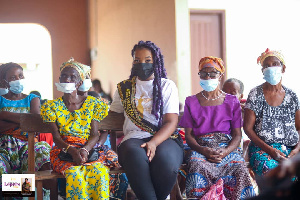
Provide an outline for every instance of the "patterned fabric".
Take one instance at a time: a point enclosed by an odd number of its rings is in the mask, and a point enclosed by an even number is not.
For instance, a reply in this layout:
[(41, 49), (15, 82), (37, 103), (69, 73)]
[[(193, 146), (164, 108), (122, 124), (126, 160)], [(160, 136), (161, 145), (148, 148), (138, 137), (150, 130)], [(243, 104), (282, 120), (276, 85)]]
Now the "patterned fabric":
[[(224, 157), (221, 163), (212, 163), (206, 160), (205, 156), (195, 151), (191, 150), (187, 153), (188, 161), (188, 171), (186, 183), (186, 193), (188, 198), (200, 198), (204, 196), (208, 191), (214, 183), (215, 184), (219, 179), (223, 179), (224, 184), (223, 187), (224, 188), (223, 192), (226, 198), (231, 200), (238, 199), (245, 199), (250, 197), (255, 196), (255, 192), (251, 183), (249, 175), (244, 160), (241, 155), (241, 150), (238, 148), (225, 157)], [(199, 145), (208, 147), (216, 149), (221, 148), (225, 148), (231, 140), (231, 136), (226, 134), (220, 133), (215, 133), (197, 137), (196, 139)]]
[[(90, 165), (94, 163), (100, 162), (106, 166), (112, 168), (116, 167), (120, 167), (119, 163), (118, 162), (117, 154), (106, 146), (103, 145), (101, 151), (99, 151), (100, 156), (98, 160), (89, 163), (85, 163), (85, 165)], [(60, 153), (61, 149), (57, 148), (57, 146), (55, 146), (52, 151), (51, 149), (50, 155), (51, 163), (53, 167), (51, 168), (55, 171), (63, 174), (65, 170), (75, 165), (73, 162), (61, 161), (58, 157), (59, 152)], [(80, 148), (84, 146), (86, 143), (88, 141), (77, 137), (67, 136), (62, 136), (62, 138), (66, 143), (70, 144), (74, 147)]]
[[(50, 154), (52, 169), (57, 172), (64, 174), (67, 179), (67, 191), (66, 196), (69, 198), (82, 199), (82, 197), (97, 199), (101, 199), (101, 195), (104, 197), (109, 196), (120, 199), (124, 199), (128, 183), (125, 174), (117, 175), (111, 175), (109, 181), (108, 168), (120, 167), (117, 157), (117, 154), (111, 150), (106, 146), (101, 146), (103, 147), (101, 151), (99, 151), (100, 155), (98, 160), (79, 166), (74, 166), (73, 162), (62, 161), (57, 157), (61, 150), (56, 147), (54, 147)], [(69, 112), (61, 97), (55, 100), (44, 103), (41, 109), (41, 116), (45, 122), (56, 122), (58, 126), (61, 137), (66, 143), (79, 148), (84, 146), (89, 139), (91, 126), (90, 125), (92, 120), (100, 121), (108, 114), (108, 106), (100, 100), (92, 96), (88, 96), (80, 109), (73, 112)], [(95, 187), (93, 180), (86, 179), (91, 176), (97, 176), (99, 179)], [(82, 191), (78, 190), (82, 185), (86, 186), (86, 190)], [(89, 191), (91, 190), (96, 190), (93, 192)], [(79, 195), (75, 197), (72, 195)]]
[(213, 67), (218, 71), (222, 73), (226, 72), (225, 71), (225, 68), (224, 63), (221, 58), (214, 57), (212, 56), (208, 56), (210, 57), (205, 57), (201, 58), (200, 62), (199, 63), (199, 71), (206, 67)]
[(67, 67), (71, 67), (73, 68), (79, 73), (81, 80), (85, 80), (87, 75), (90, 77), (90, 73), (91, 69), (90, 66), (85, 65), (74, 60), (74, 58), (71, 58), (71, 59), (64, 63), (60, 66), (60, 71), (64, 70), (63, 69)]
[(152, 135), (156, 133), (158, 131), (158, 127), (154, 125), (148, 121), (143, 118), (143, 116), (138, 110), (135, 103), (136, 83), (136, 77), (131, 78), (133, 79), (129, 79), (121, 82), (117, 85), (118, 89), (119, 95), (121, 99), (124, 110), (129, 119), (138, 127), (144, 131), (151, 133)]
[(260, 85), (250, 91), (245, 107), (254, 111), (256, 118), (254, 126), (254, 130), (259, 137), (266, 143), (278, 143), (283, 144), (287, 146), (294, 146), (298, 143), (299, 139), (299, 134), (296, 129), (295, 124), (295, 115), (296, 111), (300, 109), (300, 104), (297, 95), (293, 91), (289, 89), (284, 86), (282, 86), (285, 91), (285, 96), (281, 105), (275, 107), (268, 104), (264, 97), (262, 85)]
[(226, 200), (226, 198), (223, 193), (223, 180), (222, 178), (218, 180), (216, 184), (212, 185), (209, 191), (203, 196), (201, 200)]
[(78, 137), (84, 139), (88, 139), (90, 132), (90, 126), (92, 119), (100, 122), (108, 113), (108, 105), (96, 98), (88, 95), (85, 101), (80, 109), (73, 112), (69, 112), (63, 101), (62, 97), (55, 100), (51, 100), (44, 103), (41, 108), (41, 115), (44, 122), (56, 122), (58, 126), (60, 134), (64, 136), (73, 136)]
[[(0, 112), (2, 111), (6, 111), (16, 113), (29, 113), (30, 111), (30, 104), (32, 99), (37, 98), (38, 98), (38, 96), (34, 94), (29, 94), (28, 96), (23, 99), (19, 100), (11, 100), (7, 99), (2, 96), (0, 96)], [(16, 130), (10, 130), (3, 133), (1, 134), (8, 134), (18, 138), (22, 140), (27, 140), (28, 134), (27, 132), (22, 132), (18, 129), (14, 129)]]
[(19, 100), (11, 100), (7, 99), (2, 96), (0, 96), (0, 111), (6, 111), (16, 113), (29, 113), (30, 111), (30, 103), (32, 99), (37, 98), (38, 98), (38, 96), (34, 94), (29, 94), (28, 96), (23, 99)]
[(283, 64), (284, 66), (285, 64), (284, 57), (280, 51), (275, 51), (275, 50), (273, 51), (268, 48), (267, 47), (266, 51), (261, 54), (262, 55), (257, 58), (257, 63), (261, 65), (262, 66), (265, 59), (270, 56), (273, 56), (279, 59)]
[[(97, 162), (91, 165), (73, 166), (69, 168), (65, 171), (66, 183), (66, 199), (69, 200), (74, 199), (78, 200), (85, 199), (109, 199), (109, 177), (108, 172), (109, 174), (109, 168), (104, 166), (101, 162)], [(87, 179), (88, 177), (88, 181), (84, 181)]]
[[(11, 129), (1, 133), (0, 138), (0, 175), (10, 173), (22, 173), (28, 170), (28, 150), (27, 133), (21, 132), (19, 128), (15, 129)], [(38, 96), (31, 94), (23, 99), (19, 100), (9, 100), (1, 96), (0, 97), (0, 111), (7, 111), (17, 113), (30, 113), (30, 104), (32, 99)], [(36, 171), (40, 169), (42, 165), (50, 161), (50, 153), (51, 147), (45, 142), (38, 142), (34, 144), (35, 156), (35, 169)], [(0, 185), (2, 185), (2, 180), (0, 180)]]
[[(249, 155), (251, 168), (255, 173), (256, 174), (260, 176), (265, 174), (270, 170), (278, 166), (279, 162), (273, 159), (270, 155), (263, 151), (257, 146), (253, 143), (251, 142), (249, 146)], [(292, 149), (291, 147), (287, 147), (283, 149), (285, 150), (282, 149), (282, 145), (278, 143), (274, 143), (270, 144), (267, 144), (273, 148), (277, 149), (284, 153), (287, 157), (289, 155)]]
[[(14, 172), (21, 173), (27, 171), (28, 167), (28, 142), (12, 137), (14, 136), (7, 135), (3, 135), (0, 139), (1, 148), (0, 149), (0, 154), (2, 158), (1, 160), (0, 158), (0, 170), (1, 174), (4, 173), (9, 173)], [(50, 152), (51, 148), (49, 144), (45, 142), (38, 142), (34, 144), (35, 154), (35, 170), (38, 171), (41, 167), (44, 164), (50, 161)], [(13, 171), (8, 171), (8, 169), (10, 169)], [(9, 163), (9, 166), (7, 166), (7, 163)]]

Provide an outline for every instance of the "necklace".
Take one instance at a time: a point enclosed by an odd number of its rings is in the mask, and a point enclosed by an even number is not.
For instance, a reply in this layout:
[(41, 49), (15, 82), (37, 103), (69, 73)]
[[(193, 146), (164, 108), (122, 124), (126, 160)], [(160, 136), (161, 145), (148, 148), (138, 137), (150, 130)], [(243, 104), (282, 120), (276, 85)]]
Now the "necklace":
[(220, 90), (221, 94), (215, 98), (211, 99), (209, 99), (203, 94), (203, 90), (201, 93), (203, 97), (207, 100), (211, 100), (211, 101), (219, 99), (223, 94), (223, 91)]

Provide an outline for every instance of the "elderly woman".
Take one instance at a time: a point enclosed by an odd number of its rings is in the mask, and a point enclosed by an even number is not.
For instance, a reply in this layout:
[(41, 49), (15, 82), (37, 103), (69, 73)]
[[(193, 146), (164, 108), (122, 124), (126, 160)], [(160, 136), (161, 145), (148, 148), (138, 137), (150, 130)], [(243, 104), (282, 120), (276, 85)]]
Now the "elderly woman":
[[(23, 72), (23, 68), (18, 64), (10, 62), (0, 66), (0, 84), (2, 87), (7, 89), (0, 98), (0, 178), (2, 174), (13, 173), (22, 173), (28, 170), (28, 132), (20, 132), (20, 113), (33, 113), (40, 114), (40, 100), (37, 95), (31, 94), (27, 95), (23, 93), (25, 78)], [(35, 152), (35, 170), (46, 170), (50, 169), (50, 153), (51, 147), (45, 142), (37, 142), (37, 138), (34, 146)], [(0, 179), (0, 184), (2, 183)]]
[[(41, 115), (44, 122), (49, 122), (53, 129), (52, 132), (54, 141), (56, 145), (50, 153), (51, 164), (54, 171), (64, 174), (66, 178), (66, 197), (74, 199), (109, 199), (109, 167), (119, 167), (116, 154), (105, 146), (95, 149), (93, 148), (99, 139), (98, 128), (98, 122), (104, 118), (108, 112), (108, 106), (103, 102), (91, 96), (83, 95), (78, 95), (78, 89), (90, 71), (90, 67), (70, 59), (70, 60), (62, 64), (60, 68), (61, 73), (59, 79), (61, 83), (56, 83), (57, 89), (65, 94), (60, 98), (44, 103), (41, 109)], [(119, 184), (116, 180), (111, 181), (113, 187)], [(97, 155), (93, 160), (89, 155), (95, 155), (95, 151)], [(123, 198), (121, 195), (116, 198)], [(113, 193), (111, 196), (116, 197)], [(125, 194), (126, 188), (123, 194)]]
[(153, 43), (149, 41), (140, 41), (134, 47), (132, 51), (133, 63), (130, 78), (119, 83), (111, 105), (110, 110), (119, 113), (124, 113), (125, 119), (123, 128), (125, 136), (118, 147), (118, 151), (120, 163), (124, 168), (130, 184), (138, 199), (147, 200), (166, 199), (170, 192), (176, 181), (177, 173), (183, 159), (183, 149), (174, 139), (170, 138), (177, 126), (179, 105), (177, 89), (175, 83), (166, 78), (166, 74), (163, 57), (159, 48)]
[(268, 49), (258, 57), (258, 62), (262, 67), (262, 71), (266, 82), (256, 87), (250, 91), (245, 107), (244, 129), (246, 133), (251, 140), (252, 141), (249, 148), (250, 165), (257, 175), (264, 175), (271, 169), (276, 167), (281, 161), (298, 153), (300, 148), (299, 142), (300, 124), (300, 106), (298, 97), (293, 91), (282, 85), (282, 75), (285, 71), (286, 68), (283, 56), (279, 51), (272, 51)]
[[(220, 81), (225, 71), (224, 63), (220, 58), (212, 57), (203, 57), (199, 63), (199, 68), (200, 84), (203, 89), (200, 93), (186, 98), (184, 112), (179, 125), (185, 128), (186, 140), (191, 149), (187, 155), (188, 167), (186, 185), (186, 193), (188, 198), (201, 198), (210, 199), (211, 195), (224, 196), (228, 199), (244, 199), (255, 195), (248, 173), (245, 163), (241, 155), (241, 151), (238, 147), (241, 139), (241, 132), (242, 120), (240, 103), (236, 96), (227, 94), (220, 90)], [(215, 188), (218, 193), (212, 193)]]

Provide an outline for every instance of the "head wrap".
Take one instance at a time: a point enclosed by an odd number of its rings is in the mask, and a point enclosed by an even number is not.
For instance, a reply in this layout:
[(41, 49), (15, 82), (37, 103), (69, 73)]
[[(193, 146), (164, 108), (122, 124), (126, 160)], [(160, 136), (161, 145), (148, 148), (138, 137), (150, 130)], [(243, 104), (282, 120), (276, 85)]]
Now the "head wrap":
[(262, 67), (264, 60), (268, 57), (273, 56), (279, 59), (283, 64), (284, 66), (285, 64), (284, 57), (280, 51), (277, 51), (273, 50), (273, 51), (268, 48), (267, 47), (266, 51), (261, 54), (262, 55), (257, 58), (257, 63), (261, 65)]
[(213, 67), (218, 71), (222, 73), (226, 72), (225, 71), (225, 68), (224, 63), (221, 58), (210, 56), (208, 57), (204, 57), (200, 60), (199, 65), (199, 71), (206, 67)]
[(90, 75), (91, 70), (90, 66), (85, 65), (74, 60), (74, 58), (70, 58), (68, 61), (63, 63), (60, 67), (60, 71), (61, 71), (65, 68), (67, 67), (71, 67), (73, 68), (79, 73), (81, 80), (85, 80), (87, 75), (91, 76)]

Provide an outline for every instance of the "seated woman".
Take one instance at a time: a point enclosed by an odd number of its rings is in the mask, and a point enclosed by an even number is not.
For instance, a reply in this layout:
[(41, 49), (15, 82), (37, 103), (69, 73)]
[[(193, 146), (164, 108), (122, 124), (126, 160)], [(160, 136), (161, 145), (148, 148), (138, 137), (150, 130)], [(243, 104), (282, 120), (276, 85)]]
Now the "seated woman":
[(244, 160), (238, 147), (241, 140), (241, 134), (242, 120), (240, 103), (236, 96), (224, 93), (219, 87), (220, 81), (225, 71), (224, 63), (220, 58), (212, 57), (203, 57), (199, 63), (199, 67), (200, 85), (204, 90), (197, 94), (186, 98), (184, 112), (179, 125), (185, 128), (186, 140), (191, 149), (187, 154), (188, 167), (186, 185), (186, 193), (188, 198), (202, 198), (209, 191), (212, 186), (220, 189), (218, 195), (224, 195), (228, 199), (244, 199), (255, 195)]
[(271, 169), (275, 168), (280, 162), (288, 157), (292, 157), (298, 153), (300, 148), (299, 140), (300, 126), (300, 106), (298, 97), (292, 90), (282, 85), (282, 75), (285, 71), (286, 68), (283, 56), (280, 52), (267, 49), (258, 59), (258, 63), (262, 66), (262, 71), (266, 82), (256, 87), (250, 91), (245, 107), (244, 130), (252, 142), (250, 143), (249, 150), (250, 164), (254, 172), (258, 175), (264, 175)]
[[(7, 63), (0, 66), (0, 81), (4, 88), (8, 88), (8, 93), (7, 93), (0, 97), (0, 175), (10, 173), (21, 173), (27, 171), (28, 163), (28, 141), (27, 136), (28, 133), (20, 131), (20, 113), (40, 113), (40, 99), (34, 94), (27, 95), (22, 93), (24, 86), (24, 81), (23, 68), (19, 65), (15, 63)], [(50, 169), (50, 153), (51, 147), (45, 142), (36, 142), (34, 146), (35, 152), (35, 170), (45, 170)], [(1, 180), (0, 184), (2, 184)]]
[[(92, 154), (95, 145), (99, 138), (98, 129), (99, 122), (107, 115), (108, 107), (105, 103), (91, 96), (83, 95), (78, 95), (78, 89), (82, 83), (90, 69), (89, 67), (71, 59), (61, 65), (60, 69), (61, 73), (59, 79), (61, 83), (56, 83), (57, 89), (65, 94), (60, 98), (44, 103), (41, 109), (41, 115), (44, 122), (49, 122), (53, 129), (52, 132), (55, 145), (54, 149), (50, 152), (51, 164), (54, 171), (64, 174), (66, 178), (66, 198), (85, 199), (109, 199), (110, 193), (109, 184), (110, 180), (109, 175), (109, 167), (119, 167), (117, 156), (114, 152), (107, 148), (96, 149), (100, 157), (95, 160), (89, 160), (89, 154)], [(62, 152), (66, 153), (72, 157), (68, 160), (62, 159)], [(111, 184), (120, 184), (115, 180), (111, 180)], [(126, 188), (121, 195), (125, 196)], [(123, 198), (122, 196), (117, 198)]]
[(146, 200), (165, 199), (169, 194), (176, 180), (178, 170), (183, 160), (183, 149), (175, 140), (170, 138), (176, 129), (178, 118), (178, 92), (174, 82), (166, 78), (163, 57), (159, 48), (153, 43), (149, 41), (140, 41), (134, 47), (132, 51), (133, 63), (130, 78), (118, 84), (118, 89), (114, 95), (113, 101), (110, 108), (110, 112), (124, 113), (125, 119), (123, 130), (125, 136), (118, 148), (119, 161), (124, 168), (130, 184), (138, 199)]

